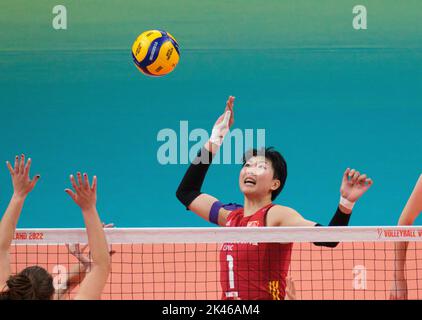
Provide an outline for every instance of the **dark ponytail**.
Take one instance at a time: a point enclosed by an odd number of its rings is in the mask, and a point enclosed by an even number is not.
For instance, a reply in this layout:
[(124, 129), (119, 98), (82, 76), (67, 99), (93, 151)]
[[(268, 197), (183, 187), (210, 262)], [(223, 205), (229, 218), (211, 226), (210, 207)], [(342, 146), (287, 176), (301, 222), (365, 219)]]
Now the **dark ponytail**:
[(6, 283), (8, 288), (6, 291), (0, 294), (0, 299), (17, 300), (50, 300), (54, 293), (53, 280), (51, 275), (43, 268), (37, 266), (33, 266), (25, 269), (18, 274), (9, 278)]

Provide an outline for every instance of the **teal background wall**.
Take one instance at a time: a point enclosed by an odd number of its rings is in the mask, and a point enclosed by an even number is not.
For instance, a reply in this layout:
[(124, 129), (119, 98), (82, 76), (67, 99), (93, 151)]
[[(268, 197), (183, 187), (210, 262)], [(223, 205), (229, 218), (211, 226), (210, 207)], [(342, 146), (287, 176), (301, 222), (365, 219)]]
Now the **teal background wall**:
[[(421, 121), (422, 115), (422, 3), (418, 1), (369, 0), (365, 2), (324, 0), (248, 1), (146, 1), (21, 1), (0, 2), (0, 89), (1, 127), (0, 160), (12, 159), (15, 154), (23, 152), (34, 159), (33, 172), (42, 174), (41, 181), (26, 203), (19, 227), (78, 227), (84, 225), (78, 210), (63, 191), (68, 185), (68, 175), (80, 169), (99, 176), (99, 209), (104, 221), (113, 221), (118, 227), (173, 227), (209, 225), (184, 209), (175, 198), (175, 190), (188, 165), (159, 165), (156, 154), (161, 142), (157, 142), (157, 133), (166, 127), (179, 131), (179, 121), (189, 120), (189, 127), (210, 130), (215, 119), (221, 113), (228, 95), (236, 95), (236, 128), (265, 128), (267, 145), (273, 145), (285, 155), (290, 170), (287, 184), (277, 202), (293, 207), (309, 219), (327, 224), (338, 202), (342, 172), (349, 166), (368, 173), (376, 183), (357, 205), (351, 221), (351, 225), (394, 225), (421, 171), (422, 159)], [(166, 77), (150, 78), (139, 73), (132, 63), (130, 49), (133, 41), (140, 32), (156, 28), (167, 30), (175, 36), (181, 47), (181, 60), (175, 71)], [(212, 166), (203, 189), (226, 202), (243, 202), (236, 183), (240, 167), (235, 164)], [(60, 32), (52, 28), (52, 8), (59, 3), (68, 9), (68, 29)], [(359, 3), (368, 9), (368, 29), (359, 31), (352, 29), (352, 8)], [(0, 202), (5, 209), (12, 191), (5, 165), (0, 172)]]

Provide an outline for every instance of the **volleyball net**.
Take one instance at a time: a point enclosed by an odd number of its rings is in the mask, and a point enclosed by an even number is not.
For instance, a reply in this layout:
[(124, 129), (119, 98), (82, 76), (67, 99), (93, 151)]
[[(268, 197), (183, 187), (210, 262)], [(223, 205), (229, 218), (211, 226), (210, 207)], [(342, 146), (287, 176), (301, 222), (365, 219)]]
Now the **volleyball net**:
[[(245, 228), (165, 228), (105, 229), (109, 244), (112, 264), (111, 271), (102, 299), (181, 300), (209, 300), (254, 298), (312, 300), (317, 299), (342, 300), (367, 299), (371, 300), (389, 299), (392, 290), (401, 290), (407, 299), (422, 299), (422, 227), (296, 227), (276, 228), (249, 227)], [(83, 254), (89, 260), (89, 248), (85, 248), (88, 240), (84, 229), (21, 229), (16, 231), (11, 253), (12, 272), (16, 273), (29, 266), (36, 265), (46, 268), (53, 276), (55, 285), (64, 288), (68, 285), (67, 280), (76, 273), (79, 281), (83, 279), (80, 258)], [(66, 294), (65, 298), (72, 299), (78, 290), (77, 286)], [(338, 243), (335, 248), (323, 246)]]

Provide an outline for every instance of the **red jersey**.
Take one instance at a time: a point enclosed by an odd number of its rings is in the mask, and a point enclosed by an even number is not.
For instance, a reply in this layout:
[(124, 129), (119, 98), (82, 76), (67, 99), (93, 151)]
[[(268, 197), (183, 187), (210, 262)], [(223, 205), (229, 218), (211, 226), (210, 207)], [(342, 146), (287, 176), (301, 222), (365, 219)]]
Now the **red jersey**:
[[(220, 278), (223, 294), (221, 299), (262, 300), (284, 300), (286, 285), (286, 279), (290, 263), (291, 257), (292, 244), (270, 243), (226, 243), (221, 247), (220, 254)], [(245, 217), (243, 208), (236, 209), (229, 214), (226, 224), (227, 227), (266, 227), (266, 217), (268, 210), (274, 205), (271, 204), (262, 208), (251, 216)]]

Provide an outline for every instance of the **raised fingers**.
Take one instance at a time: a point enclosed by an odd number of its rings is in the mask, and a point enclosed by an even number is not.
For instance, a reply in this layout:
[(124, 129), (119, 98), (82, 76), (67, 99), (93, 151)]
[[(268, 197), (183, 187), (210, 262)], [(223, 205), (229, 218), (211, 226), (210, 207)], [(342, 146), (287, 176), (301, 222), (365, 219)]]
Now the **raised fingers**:
[(362, 174), (358, 177), (357, 182), (359, 184), (365, 184), (366, 178), (367, 180), (367, 176), (366, 174)]
[(25, 164), (25, 155), (23, 154), (22, 153), (19, 165), (19, 172), (20, 174), (24, 174)]
[(235, 97), (231, 96), (230, 96), (226, 104), (226, 112), (227, 110), (231, 111), (230, 121), (229, 122), (229, 126), (232, 126), (234, 122), (234, 115), (233, 108)]
[(72, 199), (72, 200), (76, 201), (76, 195), (73, 191), (69, 189), (65, 189), (65, 191)]
[(231, 109), (233, 106), (234, 97), (233, 96), (229, 96), (229, 97), (226, 103), (226, 107), (227, 109)]
[(31, 184), (31, 190), (35, 187), (40, 178), (40, 175), (37, 175), (32, 179)]
[(356, 171), (351, 180), (354, 185), (357, 181), (360, 175), (360, 172), (358, 171)]
[(84, 190), (90, 190), (95, 191), (97, 186), (97, 178), (95, 175), (92, 180), (92, 184), (90, 184), (89, 178), (87, 174), (83, 172), (83, 176), (80, 172), (77, 172), (77, 178), (76, 178), (72, 175), (70, 175), (70, 178), (71, 184), (76, 193), (83, 189)]
[(79, 187), (76, 183), (75, 179), (73, 175), (70, 175), (70, 179), (71, 183), (72, 186), (75, 191), (79, 190)]
[(31, 165), (32, 161), (31, 158), (29, 158), (25, 166), (24, 171), (24, 175), (29, 177)]
[(92, 182), (91, 190), (96, 192), (97, 188), (97, 176), (94, 176)]
[(356, 171), (355, 169), (351, 169), (349, 172), (348, 177), (348, 181), (351, 181)]
[(66, 246), (68, 250), (71, 254), (75, 254), (79, 252), (79, 244), (75, 243), (69, 243), (71, 244), (66, 244)]
[(7, 167), (11, 175), (20, 174), (29, 176), (32, 161), (30, 157), (26, 163), (25, 162), (25, 156), (23, 153), (20, 157), (16, 155), (15, 158), (14, 166), (12, 166), (10, 162), (6, 160)]
[(89, 178), (88, 180), (88, 176), (85, 172), (83, 175), (84, 180), (83, 181), (83, 185), (84, 189), (88, 190), (90, 187)]
[(365, 180), (365, 184), (369, 187), (372, 186), (373, 182), (374, 181), (370, 178), (369, 178)]
[(373, 180), (367, 177), (367, 174), (360, 174), (360, 172), (354, 169), (350, 169), (348, 168), (345, 172), (343, 178), (343, 182), (345, 179), (353, 185), (357, 184), (358, 185), (370, 186), (373, 184)]
[(6, 161), (6, 164), (9, 171), (12, 177), (14, 174), (15, 173), (13, 168), (9, 161)]
[(344, 173), (343, 176), (343, 182), (347, 182), (348, 181), (349, 171), (350, 173), (350, 168), (347, 168)]
[(77, 172), (77, 179), (79, 187), (82, 188), (83, 186), (82, 176), (80, 172)]
[(15, 174), (18, 174), (19, 172), (19, 156), (16, 155), (15, 157), (14, 170)]

